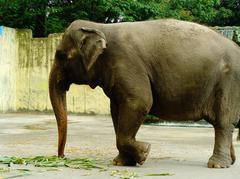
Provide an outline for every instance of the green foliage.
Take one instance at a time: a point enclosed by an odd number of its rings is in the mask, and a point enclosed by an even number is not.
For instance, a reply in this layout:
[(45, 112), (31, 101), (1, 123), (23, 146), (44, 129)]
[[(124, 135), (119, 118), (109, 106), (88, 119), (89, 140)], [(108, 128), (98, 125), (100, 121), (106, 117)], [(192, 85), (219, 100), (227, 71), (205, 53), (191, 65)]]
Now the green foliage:
[(34, 34), (35, 35), (39, 36), (43, 36), (45, 35), (45, 31), (46, 9), (48, 2), (48, 0), (0, 0), (0, 23), (1, 25), (5, 25), (10, 27), (21, 28), (28, 28), (33, 30)]
[(175, 174), (169, 173), (152, 173), (148, 174), (145, 174), (145, 176), (172, 176)]
[(240, 25), (240, 0), (159, 0), (84, 0), (0, 0), (0, 25), (3, 25), (16, 28), (29, 28), (33, 30), (34, 36), (45, 36), (50, 33), (61, 32), (73, 21), (77, 19), (85, 19), (100, 22), (109, 23), (123, 21), (136, 21), (163, 18), (173, 18), (197, 22), (209, 25)]
[(96, 160), (89, 158), (79, 158), (73, 159), (63, 158), (59, 158), (55, 156), (45, 157), (47, 156), (40, 156), (32, 157), (26, 158), (28, 157), (23, 158), (12, 156), (14, 157), (2, 156), (4, 157), (0, 157), (0, 163), (9, 165), (14, 164), (21, 164), (23, 165), (32, 164), (36, 167), (67, 167), (77, 169), (83, 169), (90, 170), (95, 168), (98, 169), (103, 169), (105, 168), (96, 161)]
[(113, 170), (115, 171), (111, 171), (110, 176), (117, 177), (119, 177), (121, 179), (131, 179), (139, 177), (139, 175), (135, 172), (127, 170)]
[(217, 14), (217, 10), (214, 8), (221, 2), (218, 0), (200, 0), (196, 2), (195, 0), (172, 0), (170, 3), (171, 8), (173, 11), (177, 19), (180, 19), (194, 21), (209, 24), (211, 24), (214, 20)]
[(216, 18), (215, 21), (216, 24), (221, 26), (230, 25), (240, 25), (240, 0), (222, 0), (219, 6), (218, 7), (218, 13)]

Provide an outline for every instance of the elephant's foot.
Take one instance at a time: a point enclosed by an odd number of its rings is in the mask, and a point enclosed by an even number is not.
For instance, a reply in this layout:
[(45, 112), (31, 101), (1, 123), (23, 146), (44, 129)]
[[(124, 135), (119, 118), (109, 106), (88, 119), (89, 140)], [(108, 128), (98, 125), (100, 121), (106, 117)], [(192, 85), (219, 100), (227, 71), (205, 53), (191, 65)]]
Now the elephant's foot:
[(138, 164), (143, 165), (143, 164), (145, 161), (146, 160), (151, 148), (151, 144), (143, 142), (137, 142), (137, 147), (138, 151), (137, 149), (138, 153), (134, 156), (136, 156), (136, 160)]
[(113, 163), (116, 165), (136, 165), (137, 162), (139, 165), (143, 165), (143, 164), (147, 158), (148, 155), (150, 151), (151, 145), (148, 143), (136, 141), (124, 141), (118, 145), (118, 147), (120, 154), (115, 158)]
[[(223, 122), (214, 126), (215, 132), (215, 143), (214, 147), (213, 154), (210, 158), (208, 162), (208, 167), (211, 168), (228, 168), (234, 163), (236, 158), (235, 155), (234, 148), (232, 142), (232, 135), (234, 127), (234, 125), (225, 126), (224, 127)], [(219, 121), (221, 121), (220, 118)]]
[(217, 155), (216, 156), (215, 154), (211, 156), (208, 162), (208, 168), (229, 168), (231, 164), (233, 164), (234, 161), (233, 160), (229, 155), (229, 157), (225, 157)]
[(126, 156), (119, 154), (118, 156), (114, 158), (113, 163), (113, 165), (120, 166), (136, 166), (136, 162), (135, 159), (131, 158), (133, 157), (127, 156)]

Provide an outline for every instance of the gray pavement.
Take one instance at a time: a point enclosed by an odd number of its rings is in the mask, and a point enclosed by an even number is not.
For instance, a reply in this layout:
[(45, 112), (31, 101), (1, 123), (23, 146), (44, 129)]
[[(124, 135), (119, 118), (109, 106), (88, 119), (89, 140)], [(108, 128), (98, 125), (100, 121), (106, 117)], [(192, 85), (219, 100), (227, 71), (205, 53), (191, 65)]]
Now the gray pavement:
[[(232, 179), (239, 178), (240, 174), (240, 143), (235, 140), (237, 133), (237, 129), (234, 133), (234, 143), (237, 160), (235, 164), (227, 169), (207, 169), (207, 159), (211, 156), (214, 142), (214, 132), (212, 128), (192, 128), (143, 125), (138, 133), (137, 139), (143, 141), (147, 141), (152, 144), (150, 153), (148, 159), (143, 166), (129, 167), (118, 167), (110, 165), (106, 165), (106, 171), (99, 171), (99, 169), (88, 170), (80, 169), (74, 169), (62, 167), (57, 170), (48, 170), (45, 168), (41, 168), (30, 166), (13, 166), (13, 168), (26, 168), (30, 169), (29, 175), (18, 178), (35, 179), (45, 178), (54, 179), (76, 179), (80, 178), (87, 179), (95, 179), (102, 178), (106, 179), (123, 178), (123, 172), (127, 171), (128, 174), (135, 173), (140, 178), (152, 179), (159, 178), (182, 179), (200, 179), (205, 178)], [(0, 114), (0, 156), (8, 156), (29, 157), (42, 155), (47, 156), (56, 155), (57, 149), (57, 132), (55, 119), (53, 115), (17, 114)], [(115, 136), (110, 116), (77, 116), (69, 115), (68, 138), (65, 153), (66, 157), (74, 158), (79, 157), (87, 157), (96, 158), (108, 164), (118, 153), (115, 146)], [(0, 173), (0, 179), (17, 176), (12, 172)], [(173, 174), (170, 176), (144, 176), (147, 174), (159, 174), (166, 173)], [(0, 165), (0, 169), (7, 166)], [(114, 173), (117, 176), (110, 176)]]

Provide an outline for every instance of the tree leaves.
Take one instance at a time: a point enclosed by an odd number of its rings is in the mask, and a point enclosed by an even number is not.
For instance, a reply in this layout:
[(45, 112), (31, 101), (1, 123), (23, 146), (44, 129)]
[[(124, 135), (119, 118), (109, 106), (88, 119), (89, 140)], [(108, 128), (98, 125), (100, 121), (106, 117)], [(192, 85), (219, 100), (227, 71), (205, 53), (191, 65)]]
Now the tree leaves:
[(110, 23), (122, 21), (136, 21), (163, 18), (173, 18), (197, 22), (214, 26), (216, 25), (220, 26), (229, 25), (240, 25), (240, 0), (198, 0), (200, 1), (192, 0), (86, 0), (88, 1), (80, 0), (4, 0), (0, 0), (0, 25), (2, 25), (17, 28), (29, 28), (33, 30), (33, 35), (37, 37), (46, 36), (50, 33), (63, 32), (66, 27), (73, 21), (77, 19), (83, 19), (106, 23)]

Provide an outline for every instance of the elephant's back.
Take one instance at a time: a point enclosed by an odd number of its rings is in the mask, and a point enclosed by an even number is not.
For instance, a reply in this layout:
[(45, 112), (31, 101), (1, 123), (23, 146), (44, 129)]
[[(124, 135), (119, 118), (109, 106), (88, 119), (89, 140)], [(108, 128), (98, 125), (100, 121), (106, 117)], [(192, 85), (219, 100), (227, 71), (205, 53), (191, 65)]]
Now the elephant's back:
[(207, 35), (208, 34), (214, 35), (213, 34), (217, 35), (217, 33), (209, 28), (205, 26), (196, 23), (178, 20), (172, 19), (162, 19), (158, 20), (143, 21), (135, 22), (127, 22), (112, 24), (94, 24), (96, 25), (108, 35), (112, 37), (111, 35), (128, 40), (132, 39), (129, 37), (135, 38), (139, 38), (143, 40), (153, 41), (158, 40), (163, 40), (164, 42), (164, 39), (169, 38), (173, 42), (178, 43), (177, 40), (186, 38), (190, 39), (192, 38), (196, 38), (200, 35), (203, 34)]
[(187, 57), (190, 54), (197, 56), (201, 52), (205, 54), (211, 53), (211, 51), (219, 51), (219, 53), (224, 52), (223, 43), (229, 44), (230, 47), (234, 44), (231, 41), (209, 28), (195, 23), (170, 19), (162, 19), (164, 20), (159, 20), (136, 22), (128, 22), (116, 24), (100, 24), (98, 28), (99, 28), (106, 34), (107, 40), (109, 44), (117, 44), (119, 50), (123, 52), (131, 51), (131, 53), (139, 53), (139, 56), (146, 60), (152, 60), (159, 59), (159, 56), (179, 56), (186, 54)]

